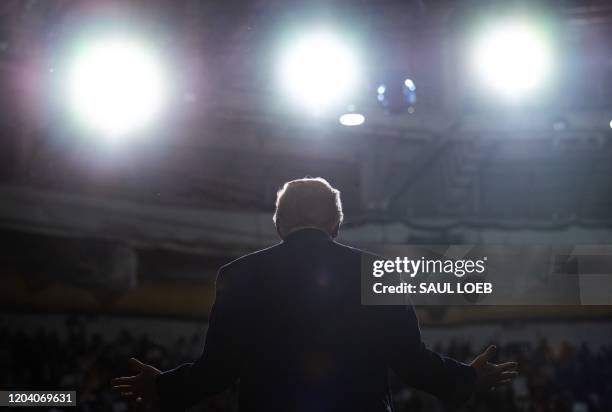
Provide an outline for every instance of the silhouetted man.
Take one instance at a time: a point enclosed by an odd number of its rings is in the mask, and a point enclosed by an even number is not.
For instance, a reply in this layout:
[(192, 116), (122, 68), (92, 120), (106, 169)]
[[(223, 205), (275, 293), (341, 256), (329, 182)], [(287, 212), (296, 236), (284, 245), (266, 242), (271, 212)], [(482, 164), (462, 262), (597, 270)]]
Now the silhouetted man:
[(241, 411), (302, 411), (315, 412), (338, 411), (393, 411), (387, 379), (389, 367), (408, 384), (430, 393), (445, 401), (459, 405), (469, 399), (477, 388), (488, 389), (510, 382), (516, 375), (516, 364), (511, 362), (497, 365), (488, 362), (496, 350), (492, 346), (468, 365), (430, 351), (422, 342), (417, 319), (413, 307), (361, 305), (360, 278), (362, 259), (367, 253), (334, 242), (343, 218), (340, 194), (322, 178), (297, 180), (286, 183), (278, 193), (274, 221), (282, 243), (243, 257), (221, 268), (217, 276), (215, 302), (211, 312), (203, 353), (197, 361), (165, 372), (131, 359), (138, 375), (113, 379), (113, 386), (126, 397), (152, 403), (164, 410), (181, 410), (208, 396), (219, 393), (239, 380), (239, 407)]

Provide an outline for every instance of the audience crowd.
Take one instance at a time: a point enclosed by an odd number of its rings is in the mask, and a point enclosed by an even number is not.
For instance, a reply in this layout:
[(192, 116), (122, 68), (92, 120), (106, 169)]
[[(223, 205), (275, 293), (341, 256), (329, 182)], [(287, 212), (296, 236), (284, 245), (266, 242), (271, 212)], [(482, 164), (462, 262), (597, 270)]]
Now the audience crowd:
[[(585, 342), (576, 347), (564, 342), (554, 348), (544, 338), (535, 343), (521, 342), (498, 345), (497, 358), (500, 362), (514, 360), (519, 363), (519, 376), (512, 384), (487, 393), (482, 393), (472, 399), (460, 411), (485, 412), (489, 411), (502, 412), (597, 412), (612, 411), (612, 342), (604, 347), (592, 348)], [(443, 412), (456, 410), (449, 406), (443, 404), (432, 397), (403, 385), (393, 378), (394, 397), (398, 412)], [(471, 361), (483, 348), (475, 347), (468, 342), (462, 343), (453, 340), (447, 345), (435, 347), (437, 351), (465, 362)]]
[[(201, 336), (177, 337), (172, 345), (163, 345), (146, 335), (134, 335), (125, 329), (112, 339), (87, 332), (87, 322), (81, 317), (66, 317), (65, 331), (38, 329), (29, 333), (2, 325), (0, 331), (0, 387), (15, 390), (77, 390), (77, 410), (118, 412), (141, 409), (140, 405), (130, 405), (108, 389), (111, 377), (129, 374), (127, 359), (134, 356), (163, 370), (195, 359), (201, 350)], [(507, 412), (599, 412), (612, 411), (612, 344), (602, 348), (591, 348), (585, 343), (577, 347), (564, 343), (553, 348), (545, 339), (534, 344), (527, 342), (498, 345), (498, 357), (502, 360), (517, 360), (520, 365), (520, 377), (510, 386), (486, 393), (472, 400), (461, 410)], [(449, 411), (454, 409), (430, 396), (403, 385), (391, 374), (391, 384), (398, 412), (426, 412)], [(236, 387), (205, 401), (194, 407), (193, 411), (235, 411), (237, 404), (235, 395)], [(434, 349), (466, 362), (482, 349), (465, 342), (453, 341)], [(62, 408), (46, 408), (42, 410), (60, 411)]]

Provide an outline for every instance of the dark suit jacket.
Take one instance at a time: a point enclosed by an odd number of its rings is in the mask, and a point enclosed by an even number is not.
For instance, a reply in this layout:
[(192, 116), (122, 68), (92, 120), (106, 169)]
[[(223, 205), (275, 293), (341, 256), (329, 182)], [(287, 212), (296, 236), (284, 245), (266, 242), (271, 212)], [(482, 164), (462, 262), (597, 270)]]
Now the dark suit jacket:
[(416, 315), (412, 307), (361, 305), (360, 280), (360, 266), (365, 252), (339, 244), (322, 231), (315, 229), (301, 229), (290, 234), (282, 243), (239, 259), (221, 268), (217, 277), (215, 302), (211, 312), (206, 340), (202, 355), (195, 363), (182, 365), (159, 376), (156, 383), (163, 410), (180, 410), (239, 381), (239, 407), (241, 411), (325, 412), (330, 411), (389, 411), (393, 409), (387, 379), (389, 367), (408, 384), (455, 404), (462, 403), (471, 395), (475, 379), (473, 368), (431, 351), (423, 344)]

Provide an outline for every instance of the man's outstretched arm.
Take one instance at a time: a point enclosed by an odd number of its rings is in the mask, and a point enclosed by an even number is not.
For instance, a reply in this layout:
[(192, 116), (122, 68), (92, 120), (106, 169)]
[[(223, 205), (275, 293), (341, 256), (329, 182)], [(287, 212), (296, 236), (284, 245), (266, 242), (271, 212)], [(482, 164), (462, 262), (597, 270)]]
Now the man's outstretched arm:
[(413, 306), (405, 307), (381, 307), (377, 308), (378, 329), (388, 366), (407, 384), (431, 394), (446, 402), (458, 405), (465, 403), (474, 393), (480, 390), (487, 390), (510, 382), (516, 375), (517, 364), (512, 362), (498, 365), (489, 362), (495, 352), (495, 348), (491, 347), (468, 365), (430, 350), (422, 341), (418, 321)]
[(242, 340), (236, 335), (240, 328), (240, 312), (236, 303), (232, 286), (222, 268), (217, 277), (215, 302), (211, 311), (206, 339), (202, 354), (196, 362), (184, 364), (174, 369), (164, 372), (134, 360), (132, 364), (137, 366), (137, 362), (143, 366), (136, 376), (116, 378), (112, 383), (114, 389), (118, 390), (127, 398), (136, 399), (140, 398), (158, 404), (161, 410), (180, 410), (185, 409), (206, 397), (223, 391), (236, 381), (239, 375), (242, 357)]

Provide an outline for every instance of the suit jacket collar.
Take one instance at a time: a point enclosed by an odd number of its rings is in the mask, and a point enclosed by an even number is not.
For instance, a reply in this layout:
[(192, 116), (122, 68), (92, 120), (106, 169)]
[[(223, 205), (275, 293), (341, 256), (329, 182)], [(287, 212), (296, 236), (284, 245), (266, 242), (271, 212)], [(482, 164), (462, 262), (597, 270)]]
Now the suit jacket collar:
[(331, 235), (321, 229), (314, 227), (302, 227), (294, 230), (287, 235), (283, 241), (286, 243), (291, 243), (304, 241), (315, 240), (324, 240), (331, 241), (332, 239)]

